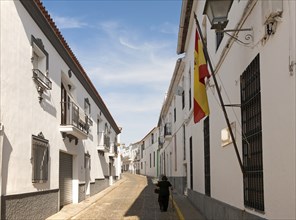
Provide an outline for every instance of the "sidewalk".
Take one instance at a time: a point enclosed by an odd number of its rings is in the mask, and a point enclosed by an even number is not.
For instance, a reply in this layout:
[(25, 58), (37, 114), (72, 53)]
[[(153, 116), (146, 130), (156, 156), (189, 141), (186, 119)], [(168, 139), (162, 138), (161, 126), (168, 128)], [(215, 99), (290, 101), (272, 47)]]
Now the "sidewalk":
[(205, 219), (201, 214), (192, 204), (186, 196), (182, 195), (178, 195), (177, 193), (173, 193), (173, 197), (172, 195), (174, 207), (177, 214), (179, 218), (179, 220), (205, 220)]
[[(176, 192), (173, 192), (173, 194), (170, 199), (173, 204), (174, 209), (176, 212), (179, 218), (179, 220), (205, 220), (205, 219), (202, 215), (192, 204), (186, 196), (177, 194)], [(153, 178), (155, 179), (152, 179), (153, 184), (157, 183), (158, 178)]]
[(77, 215), (81, 212), (86, 209), (93, 204), (98, 200), (106, 195), (117, 187), (121, 184), (126, 181), (126, 178), (123, 176), (120, 180), (116, 181), (113, 185), (92, 196), (77, 204), (70, 204), (65, 206), (57, 213), (47, 218), (47, 220), (63, 220), (70, 219)]

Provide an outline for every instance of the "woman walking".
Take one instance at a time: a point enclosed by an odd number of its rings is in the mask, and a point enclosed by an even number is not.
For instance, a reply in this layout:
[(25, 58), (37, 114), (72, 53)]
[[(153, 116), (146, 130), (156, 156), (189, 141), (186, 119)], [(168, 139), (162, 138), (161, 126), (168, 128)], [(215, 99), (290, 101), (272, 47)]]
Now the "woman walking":
[(168, 208), (169, 199), (170, 191), (169, 193), (169, 188), (172, 187), (171, 183), (170, 183), (165, 175), (163, 175), (161, 181), (160, 181), (155, 185), (159, 187), (159, 191), (158, 200), (161, 212), (166, 212)]

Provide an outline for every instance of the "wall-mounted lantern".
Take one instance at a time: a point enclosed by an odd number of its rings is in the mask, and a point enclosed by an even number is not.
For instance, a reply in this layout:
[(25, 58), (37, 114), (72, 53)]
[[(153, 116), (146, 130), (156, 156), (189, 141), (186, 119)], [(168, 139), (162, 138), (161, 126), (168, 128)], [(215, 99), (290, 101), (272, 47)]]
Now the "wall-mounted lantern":
[[(253, 29), (251, 28), (238, 29), (224, 30), (226, 27), (228, 23), (228, 14), (232, 5), (233, 1), (234, 0), (206, 0), (206, 2), (203, 14), (207, 16), (211, 24), (211, 29), (213, 29), (217, 32), (221, 32), (225, 33), (230, 37), (243, 44), (246, 45), (253, 41)], [(248, 42), (244, 42), (238, 39), (236, 34), (231, 35), (227, 32), (235, 32), (237, 33), (241, 31), (246, 31), (251, 32), (246, 34), (245, 39)]]
[(207, 0), (205, 6), (203, 14), (207, 15), (208, 18), (211, 24), (211, 29), (220, 30), (224, 30), (224, 29), (228, 23), (228, 14), (230, 9), (233, 2), (233, 0)]

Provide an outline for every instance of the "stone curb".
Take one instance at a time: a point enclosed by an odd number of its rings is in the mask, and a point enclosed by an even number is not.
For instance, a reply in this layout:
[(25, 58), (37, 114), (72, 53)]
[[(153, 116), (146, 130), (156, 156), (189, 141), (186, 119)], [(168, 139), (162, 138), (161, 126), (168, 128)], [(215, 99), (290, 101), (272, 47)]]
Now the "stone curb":
[(185, 220), (185, 219), (180, 209), (177, 204), (174, 200), (172, 196), (170, 196), (170, 200), (172, 201), (174, 210), (176, 210), (176, 212), (178, 216), (179, 220)]

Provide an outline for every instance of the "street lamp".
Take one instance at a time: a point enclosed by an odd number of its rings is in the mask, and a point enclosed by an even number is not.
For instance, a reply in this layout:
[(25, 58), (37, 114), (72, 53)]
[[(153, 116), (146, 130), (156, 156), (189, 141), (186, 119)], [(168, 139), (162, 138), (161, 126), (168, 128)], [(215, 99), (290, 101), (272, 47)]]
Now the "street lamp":
[[(248, 45), (249, 43), (253, 42), (253, 30), (252, 28), (248, 28), (234, 29), (224, 30), (228, 23), (228, 14), (232, 5), (233, 1), (234, 0), (206, 0), (206, 2), (203, 14), (207, 16), (211, 24), (211, 29), (213, 29), (217, 32), (221, 32), (225, 33), (230, 37), (244, 45)], [(238, 39), (237, 34), (241, 31), (246, 31), (250, 32), (246, 34), (245, 37), (246, 42), (243, 41)], [(235, 34), (231, 35), (227, 32), (235, 32)]]
[(233, 0), (206, 0), (206, 2), (203, 14), (207, 15), (208, 18), (211, 24), (211, 29), (220, 30), (220, 31), (224, 29), (228, 23), (228, 14), (233, 2)]

